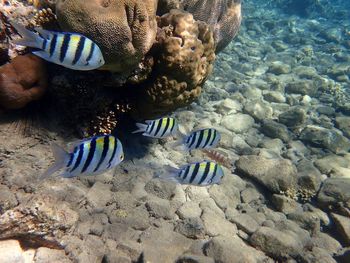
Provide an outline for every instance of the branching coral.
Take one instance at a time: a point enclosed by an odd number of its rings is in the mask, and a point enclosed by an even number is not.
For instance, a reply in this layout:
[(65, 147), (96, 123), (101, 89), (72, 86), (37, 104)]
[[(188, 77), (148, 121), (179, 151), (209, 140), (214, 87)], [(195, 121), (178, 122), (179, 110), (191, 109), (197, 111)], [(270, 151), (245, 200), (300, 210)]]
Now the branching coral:
[(215, 48), (213, 34), (209, 27), (205, 23), (199, 22), (194, 20), (191, 14), (178, 10), (173, 9), (170, 13), (159, 18), (158, 24), (160, 29), (157, 37), (157, 41), (152, 52), (154, 54), (155, 64), (152, 75), (146, 83), (139, 88), (140, 93), (137, 97), (136, 108), (133, 114), (146, 118), (164, 114), (180, 107), (187, 106), (198, 97), (201, 91), (201, 86), (210, 73), (212, 69), (215, 56), (214, 52)]
[(116, 72), (125, 72), (134, 68), (138, 64), (153, 45), (157, 30), (156, 17), (156, 11), (157, 1), (151, 0), (137, 0), (133, 1), (127, 0), (64, 0), (57, 0), (56, 11), (59, 23), (63, 30), (81, 33), (91, 38), (99, 45), (105, 57), (106, 62), (105, 69)]

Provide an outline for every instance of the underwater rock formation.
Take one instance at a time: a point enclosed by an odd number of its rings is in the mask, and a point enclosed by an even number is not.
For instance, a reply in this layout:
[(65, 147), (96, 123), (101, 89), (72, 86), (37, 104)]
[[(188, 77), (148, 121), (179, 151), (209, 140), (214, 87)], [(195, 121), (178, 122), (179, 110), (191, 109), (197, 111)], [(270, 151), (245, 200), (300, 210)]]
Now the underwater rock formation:
[(94, 40), (100, 47), (104, 55), (106, 62), (104, 69), (116, 72), (126, 72), (133, 69), (137, 65), (152, 46), (155, 38), (157, 29), (156, 14), (157, 1), (151, 0), (137, 0), (133, 1), (123, 0), (98, 1), (94, 0), (65, 0), (67, 1), (58, 0), (56, 6), (56, 12), (59, 24), (64, 31), (78, 32)]
[(0, 108), (7, 109), (18, 109), (23, 107), (33, 100), (37, 100), (41, 98), (45, 92), (48, 83), (46, 70), (44, 61), (34, 55), (28, 54), (29, 55), (19, 56), (12, 60), (11, 63), (4, 65), (0, 68)]
[(186, 12), (174, 9), (169, 13), (159, 18), (158, 25), (161, 28), (157, 36), (157, 44), (155, 44), (153, 52), (155, 60), (155, 65), (153, 69), (152, 75), (141, 90), (136, 102), (137, 111), (136, 116), (141, 116), (145, 118), (150, 117), (158, 116), (189, 104), (200, 95), (201, 90), (201, 86), (212, 70), (215, 54), (214, 55), (215, 46), (212, 32), (209, 26), (202, 22), (195, 21), (192, 15)]
[(236, 35), (239, 29), (242, 17), (241, 16), (241, 0), (217, 0), (213, 1), (203, 0), (160, 0), (158, 6), (158, 14), (167, 13), (170, 9), (179, 8), (184, 10), (192, 14), (195, 20), (203, 21), (213, 27), (215, 43), (216, 43), (216, 51), (217, 53), (224, 49)]

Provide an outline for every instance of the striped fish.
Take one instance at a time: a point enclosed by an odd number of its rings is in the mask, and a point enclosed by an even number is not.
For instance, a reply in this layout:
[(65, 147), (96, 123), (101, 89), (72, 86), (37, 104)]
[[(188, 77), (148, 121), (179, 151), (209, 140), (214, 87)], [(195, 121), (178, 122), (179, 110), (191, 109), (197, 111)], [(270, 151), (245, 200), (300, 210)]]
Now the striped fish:
[(199, 162), (187, 165), (179, 169), (172, 167), (166, 167), (169, 173), (165, 176), (160, 176), (161, 178), (170, 180), (175, 181), (181, 184), (187, 184), (201, 186), (205, 186), (213, 184), (219, 184), (224, 174), (222, 167), (218, 164), (214, 162), (208, 161), (202, 161), (204, 162)]
[(163, 138), (171, 136), (173, 136), (177, 133), (178, 127), (178, 125), (176, 119), (169, 117), (165, 117), (160, 119), (152, 120), (148, 120), (146, 122), (145, 120), (146, 124), (136, 123), (138, 130), (134, 131), (133, 133), (143, 132), (142, 135), (154, 138)]
[(75, 70), (91, 70), (96, 69), (104, 65), (105, 62), (101, 51), (97, 44), (88, 38), (82, 35), (74, 33), (49, 31), (39, 28), (35, 28), (36, 33), (27, 29), (23, 26), (12, 22), (11, 24), (23, 38), (14, 41), (15, 44), (36, 48), (41, 50), (31, 52), (34, 54), (50, 62)]
[(104, 135), (102, 136), (96, 136), (80, 142), (76, 145), (71, 153), (66, 152), (63, 148), (55, 144), (52, 144), (52, 149), (55, 159), (55, 163), (40, 177), (43, 179), (51, 175), (55, 172), (63, 168), (66, 170), (60, 175), (63, 177), (74, 177), (80, 175), (96, 175), (116, 166), (123, 161), (124, 157), (123, 148), (121, 143), (115, 136), (109, 135)]
[(184, 137), (182, 141), (185, 147), (188, 151), (195, 149), (207, 149), (216, 147), (219, 142), (221, 138), (220, 134), (216, 129), (212, 128), (205, 128), (207, 129), (203, 129), (192, 132), (190, 135)]

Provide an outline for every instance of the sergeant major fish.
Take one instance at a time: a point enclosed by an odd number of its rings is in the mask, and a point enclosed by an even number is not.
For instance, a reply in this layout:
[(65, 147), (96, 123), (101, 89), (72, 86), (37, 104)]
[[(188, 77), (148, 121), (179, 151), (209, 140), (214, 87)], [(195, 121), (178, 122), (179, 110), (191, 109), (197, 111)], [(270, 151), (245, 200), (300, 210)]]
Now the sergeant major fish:
[(169, 166), (167, 168), (169, 174), (162, 176), (158, 176), (162, 179), (166, 179), (170, 180), (175, 181), (181, 184), (187, 184), (201, 186), (205, 186), (213, 184), (220, 184), (221, 180), (224, 175), (224, 171), (220, 165), (214, 162), (208, 161), (202, 161), (204, 162), (199, 162), (186, 165), (181, 168), (176, 168)]
[(109, 135), (103, 135), (101, 136), (96, 136), (80, 142), (76, 145), (71, 153), (66, 152), (63, 148), (55, 144), (52, 144), (52, 149), (55, 159), (55, 163), (40, 177), (43, 179), (51, 175), (62, 168), (66, 170), (60, 175), (67, 178), (82, 175), (96, 175), (116, 166), (123, 161), (124, 157), (123, 148), (121, 143), (115, 136)]
[(178, 141), (174, 144), (175, 147), (182, 144), (182, 148), (184, 148), (184, 150), (190, 151), (194, 149), (207, 149), (216, 147), (219, 142), (221, 138), (220, 134), (216, 129), (212, 128), (205, 128), (207, 129), (202, 129), (195, 131), (194, 131), (187, 136), (183, 134), (183, 138)]
[(39, 34), (36, 33), (27, 29), (22, 25), (12, 22), (11, 24), (23, 38), (14, 41), (15, 44), (41, 49), (32, 53), (50, 62), (75, 70), (91, 70), (96, 69), (104, 65), (105, 62), (100, 48), (90, 39), (82, 35), (76, 33), (60, 32), (49, 31), (39, 28), (34, 28)]
[(146, 124), (139, 123), (135, 123), (139, 130), (134, 131), (133, 133), (143, 132), (142, 135), (154, 138), (163, 138), (171, 136), (173, 136), (177, 133), (178, 129), (178, 125), (176, 119), (169, 117), (165, 117), (160, 119), (152, 120), (148, 120), (147, 119)]

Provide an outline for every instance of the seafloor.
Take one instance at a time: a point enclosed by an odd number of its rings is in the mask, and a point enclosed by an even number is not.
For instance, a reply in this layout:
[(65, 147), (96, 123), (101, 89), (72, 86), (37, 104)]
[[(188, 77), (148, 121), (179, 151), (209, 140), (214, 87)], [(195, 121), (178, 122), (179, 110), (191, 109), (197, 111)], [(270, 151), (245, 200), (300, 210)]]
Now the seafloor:
[[(43, 262), (198, 262), (202, 263), (217, 262), (350, 262), (350, 19), (345, 7), (334, 5), (329, 1), (322, 12), (318, 9), (300, 13), (296, 10), (266, 1), (244, 1), (243, 23), (238, 37), (218, 56), (213, 73), (205, 85), (201, 98), (189, 107), (176, 111), (175, 116), (186, 130), (203, 127), (214, 127), (221, 131), (222, 137), (219, 149), (225, 152), (235, 164), (234, 174), (227, 170), (222, 184), (208, 187), (185, 186), (152, 178), (155, 171), (167, 164), (182, 164), (208, 158), (198, 151), (188, 154), (172, 149), (170, 141), (150, 140), (136, 136), (123, 135), (121, 139), (126, 149), (127, 160), (114, 170), (95, 177), (66, 179), (56, 177), (37, 183), (37, 179), (53, 160), (48, 143), (53, 140), (63, 145), (76, 139), (62, 127), (52, 124), (52, 129), (34, 129), (32, 136), (24, 136), (14, 133), (15, 126), (3, 120), (0, 126), (0, 214), (17, 206), (22, 207), (23, 216), (31, 216), (28, 225), (39, 218), (42, 222), (42, 233), (37, 233), (29, 227), (14, 240), (5, 239), (9, 229), (2, 229), (0, 245), (0, 262)], [(56, 237), (45, 236), (52, 231)], [(21, 248), (16, 240), (21, 240)]]

